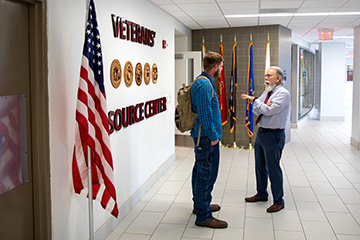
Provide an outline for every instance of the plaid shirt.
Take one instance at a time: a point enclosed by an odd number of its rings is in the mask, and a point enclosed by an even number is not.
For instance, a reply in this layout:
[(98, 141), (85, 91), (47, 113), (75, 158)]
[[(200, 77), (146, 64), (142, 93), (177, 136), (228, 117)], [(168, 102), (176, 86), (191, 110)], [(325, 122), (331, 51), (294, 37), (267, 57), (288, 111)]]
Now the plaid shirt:
[(192, 105), (193, 111), (198, 114), (195, 125), (191, 131), (191, 136), (194, 138), (198, 138), (199, 122), (201, 123), (201, 137), (206, 136), (212, 141), (221, 140), (222, 136), (222, 130), (221, 115), (217, 96), (214, 85), (214, 79), (204, 72), (202, 72), (200, 76), (205, 76), (211, 81), (211, 85), (208, 80), (204, 79), (199, 79), (195, 82), (193, 84), (191, 88), (191, 95)]

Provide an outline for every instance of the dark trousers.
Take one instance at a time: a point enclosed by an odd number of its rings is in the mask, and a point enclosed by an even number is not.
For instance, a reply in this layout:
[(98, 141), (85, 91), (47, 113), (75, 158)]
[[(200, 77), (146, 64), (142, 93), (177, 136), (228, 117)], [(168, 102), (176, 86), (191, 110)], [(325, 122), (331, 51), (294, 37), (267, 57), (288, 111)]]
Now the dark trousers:
[(192, 173), (192, 187), (194, 207), (196, 211), (196, 222), (205, 222), (210, 220), (213, 218), (211, 209), (210, 205), (212, 198), (211, 193), (218, 174), (220, 152), (219, 151), (219, 144), (212, 146), (209, 138), (205, 137), (201, 137), (200, 142), (198, 147), (196, 146), (197, 142), (197, 138), (194, 138), (195, 151), (195, 162)]
[(282, 171), (280, 165), (280, 161), (285, 142), (285, 131), (269, 132), (262, 132), (258, 130), (254, 147), (255, 149), (255, 165), (256, 175), (257, 195), (264, 199), (268, 199), (267, 185), (269, 176), (271, 184), (271, 189), (275, 204), (284, 204), (283, 195), (283, 178)]

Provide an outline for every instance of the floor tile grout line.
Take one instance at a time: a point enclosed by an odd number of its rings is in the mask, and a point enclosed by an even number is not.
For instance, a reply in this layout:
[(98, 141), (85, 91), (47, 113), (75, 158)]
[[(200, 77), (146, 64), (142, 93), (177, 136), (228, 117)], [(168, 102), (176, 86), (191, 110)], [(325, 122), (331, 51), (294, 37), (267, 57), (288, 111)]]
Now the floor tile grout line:
[[(336, 190), (336, 189), (333, 185), (329, 180), (327, 175), (324, 173), (322, 169), (319, 165), (315, 159), (314, 158), (315, 163), (316, 163), (320, 170), (324, 175), (327, 180), (327, 182), (331, 185), (335, 192), (336, 192), (337, 196), (344, 205), (348, 211), (348, 213), (352, 216), (354, 220), (359, 226), (360, 228), (360, 224), (356, 221), (356, 219), (348, 208), (344, 201), (343, 200), (339, 195), (339, 194)], [(322, 205), (319, 200), (318, 195), (319, 194), (316, 194), (311, 183), (305, 173), (305, 176), (310, 184), (310, 185), (315, 196), (323, 212), (325, 217), (335, 236), (337, 239), (337, 235), (334, 228), (329, 220), (328, 215), (325, 213), (329, 211), (325, 211)], [(299, 139), (305, 147), (306, 149), (310, 154), (311, 156), (311, 153), (302, 141), (300, 137)], [(304, 172), (304, 170), (301, 164), (300, 165)], [(297, 158), (299, 162), (300, 162), (299, 158)], [(304, 230), (304, 234), (306, 234), (305, 232)], [(342, 173), (339, 169), (338, 170)], [(332, 160), (330, 159), (329, 159), (330, 161)], [(312, 157), (313, 159), (313, 156)]]
[[(311, 189), (314, 194), (321, 209), (324, 214), (325, 218), (326, 218), (327, 222), (331, 228), (335, 237), (337, 238), (336, 235), (335, 231), (333, 228), (333, 227), (329, 221), (329, 220), (324, 210), (322, 205), (319, 200), (318, 196), (314, 190), (313, 186), (311, 185), (311, 181), (309, 181), (308, 176), (305, 174), (304, 174), (309, 184)], [(322, 169), (318, 164), (315, 159), (313, 159), (315, 163), (319, 168), (321, 172), (322, 172), (329, 183), (330, 184), (331, 184), (328, 179), (326, 175), (323, 173)], [(300, 160), (298, 156), (294, 150), (294, 153), (299, 164), (303, 171), (304, 171), (303, 167), (300, 163)], [(303, 232), (306, 239), (306, 233), (305, 229), (303, 225), (303, 221), (299, 216), (301, 224), (303, 228)], [(299, 139), (299, 140), (301, 143), (309, 153), (311, 155), (311, 154), (304, 144), (300, 136)], [(296, 201), (294, 197), (294, 202), (297, 208), (297, 206)], [(298, 209), (297, 210), (299, 215), (300, 215)], [(313, 156), (310, 157), (314, 158), (313, 157)]]
[[(288, 181), (291, 195), (294, 202), (296, 212), (301, 226), (302, 232), (306, 240), (307, 238), (305, 232), (305, 230), (302, 219), (301, 218), (299, 210), (297, 204), (297, 202), (293, 193), (293, 189), (292, 189), (288, 176), (288, 174), (285, 167), (285, 173), (287, 181)], [(303, 168), (300, 163), (299, 160), (296, 155), (295, 151), (293, 149), (292, 145), (288, 146), (290, 147), (292, 151), (295, 154), (296, 158), (297, 162), (298, 160), (299, 165), (302, 169), (306, 178), (308, 179), (305, 173)], [(275, 232), (276, 230), (274, 225), (274, 239), (276, 239)], [(275, 225), (274, 220), (273, 220), (273, 224)], [(273, 218), (273, 216), (271, 217)]]
[[(331, 182), (326, 174), (325, 175), (323, 171), (322, 172), (328, 181), (328, 182), (332, 187), (336, 193), (338, 197), (345, 207), (350, 215), (351, 215), (353, 219), (358, 225), (360, 228), (360, 222), (358, 222), (353, 214), (350, 210), (347, 205), (341, 197), (337, 188), (335, 188)], [(359, 191), (353, 184), (339, 168), (331, 159), (329, 159), (339, 171), (352, 186), (358, 193)], [(323, 210), (324, 214), (328, 221), (331, 227), (333, 228), (330, 222), (326, 213), (328, 211), (324, 211), (324, 210), (320, 204), (320, 205)], [(332, 145), (333, 148), (341, 155), (342, 155), (341, 152), (340, 152)], [(352, 163), (350, 163), (346, 158), (345, 160), (349, 163), (354, 167)], [(346, 145), (342, 141), (341, 144)], [(334, 228), (333, 230), (335, 235), (336, 235)], [(318, 166), (321, 170), (323, 169), (319, 167), (319, 164)], [(315, 162), (317, 161), (314, 158)], [(320, 146), (317, 144), (316, 142), (317, 146)], [(328, 156), (326, 153), (324, 154)], [(315, 194), (316, 196), (317, 198), (317, 194)], [(320, 201), (318, 202), (320, 203)], [(330, 142), (329, 143), (330, 145)]]

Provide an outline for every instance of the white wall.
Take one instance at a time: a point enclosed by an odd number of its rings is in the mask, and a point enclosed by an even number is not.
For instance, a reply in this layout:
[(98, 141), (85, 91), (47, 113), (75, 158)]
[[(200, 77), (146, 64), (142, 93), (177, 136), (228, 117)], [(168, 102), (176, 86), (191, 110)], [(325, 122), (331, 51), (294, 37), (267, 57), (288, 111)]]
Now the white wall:
[(360, 26), (359, 26), (354, 29), (354, 64), (353, 87), (353, 92), (352, 115), (352, 123), (351, 140), (351, 144), (360, 149), (360, 128), (359, 124), (360, 120)]
[[(165, 96), (174, 99), (174, 42), (175, 29), (191, 38), (191, 31), (173, 18), (147, 0), (95, 0), (95, 4), (103, 49), (104, 78), (109, 110), (113, 110)], [(51, 179), (52, 233), (52, 239), (88, 239), (88, 230), (87, 199), (73, 193), (71, 170), (71, 162), (74, 143), (75, 113), (77, 91), (79, 82), (79, 74), (85, 31), (86, 1), (62, 0), (64, 1), (48, 0), (48, 39), (49, 77), (50, 149)], [(167, 102), (167, 111), (121, 130), (111, 135), (111, 141), (114, 164), (114, 172), (118, 206), (123, 206), (164, 163), (174, 158), (174, 128), (173, 117), (174, 111), (173, 102)], [(130, 88), (126, 87), (123, 77), (119, 89), (114, 89), (110, 82), (110, 66), (113, 59), (119, 59), (123, 69), (126, 61), (131, 61), (134, 67), (139, 61), (143, 66), (146, 62), (158, 64), (159, 76), (157, 84), (153, 84), (137, 86), (135, 80)], [(113, 37), (111, 14), (119, 16), (156, 31), (155, 46), (150, 47)], [(99, 202), (94, 202), (94, 226), (96, 231), (106, 223), (115, 219), (100, 206)], [(168, 45), (167, 49), (162, 49), (162, 39), (167, 41)]]
[(321, 105), (320, 120), (344, 120), (344, 85), (346, 80), (345, 77), (345, 43), (322, 43), (321, 46)]

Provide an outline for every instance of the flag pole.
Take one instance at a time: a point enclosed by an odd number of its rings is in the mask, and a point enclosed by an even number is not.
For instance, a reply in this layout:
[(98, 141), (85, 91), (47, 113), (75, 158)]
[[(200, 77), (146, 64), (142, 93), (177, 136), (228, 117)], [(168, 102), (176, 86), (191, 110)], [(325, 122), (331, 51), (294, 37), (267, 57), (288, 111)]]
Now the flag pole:
[[(92, 189), (92, 173), (91, 154), (91, 150), (89, 146), (88, 147), (88, 203), (89, 223), (89, 238), (90, 240), (94, 240), (93, 214), (93, 201), (92, 194), (93, 196)], [(90, 15), (89, 14), (90, 0), (86, 0), (86, 16)], [(86, 18), (86, 22), (85, 25), (86, 27), (87, 20)]]
[[(252, 67), (252, 59), (250, 63), (250, 59), (252, 55), (252, 50), (251, 52), (249, 47), (249, 63), (248, 82), (248, 87), (247, 85), (248, 90), (248, 94), (253, 95), (253, 93), (250, 94), (250, 83), (251, 85), (251, 91), (252, 91), (254, 86), (251, 84), (254, 84), (249, 82), (252, 80), (253, 80), (253, 75), (251, 74), (253, 70)], [(245, 146), (244, 149), (247, 150), (251, 150), (255, 148), (252, 145), (252, 134), (253, 133), (249, 134), (249, 142), (248, 146)], [(252, 31), (250, 31), (250, 45), (252, 42)], [(249, 107), (249, 104), (253, 104), (248, 100), (247, 101), (247, 107)], [(249, 110), (248, 115), (251, 114), (253, 114), (252, 111)], [(252, 126), (252, 121), (249, 122), (250, 126)], [(251, 117), (249, 116), (248, 116), (249, 118)], [(249, 127), (248, 129), (250, 129)]]
[[(238, 149), (242, 148), (240, 147), (238, 147), (236, 143), (236, 120), (235, 118), (234, 125), (234, 130), (233, 141), (233, 145), (229, 147), (231, 148)], [(236, 101), (236, 98), (235, 99), (236, 93), (236, 84), (234, 84), (233, 87), (233, 99)], [(234, 36), (234, 42), (237, 42), (236, 33)], [(235, 105), (236, 103), (235, 101)]]
[[(221, 32), (220, 38), (220, 42), (222, 45), (223, 40), (223, 36)], [(224, 147), (225, 145), (222, 144), (222, 141), (219, 141), (219, 145), (220, 147)], [(220, 54), (222, 54), (221, 52)], [(223, 69), (222, 71), (224, 71)]]
[(91, 150), (89, 146), (88, 149), (88, 200), (89, 218), (89, 236), (90, 240), (94, 240), (93, 214), (93, 210), (92, 185), (92, 173), (91, 154)]

